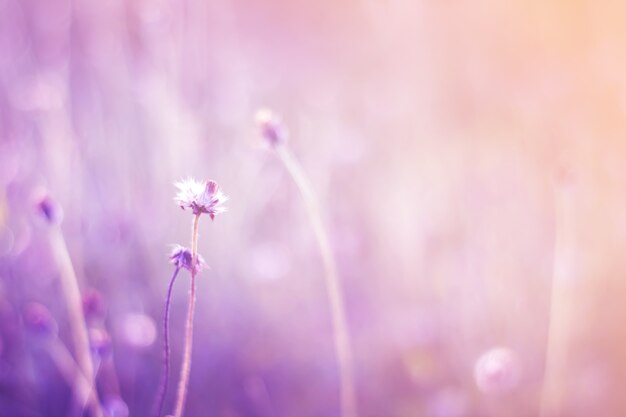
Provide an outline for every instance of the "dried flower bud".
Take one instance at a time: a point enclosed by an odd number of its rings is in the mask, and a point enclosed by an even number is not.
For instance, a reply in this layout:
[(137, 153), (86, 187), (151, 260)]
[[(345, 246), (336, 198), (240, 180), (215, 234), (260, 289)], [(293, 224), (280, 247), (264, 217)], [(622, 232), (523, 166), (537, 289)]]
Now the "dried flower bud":
[(52, 225), (55, 224), (60, 224), (63, 218), (63, 212), (62, 208), (57, 201), (52, 198), (47, 192), (41, 190), (35, 198), (35, 208), (39, 216), (47, 223)]
[(105, 315), (106, 311), (106, 303), (102, 294), (98, 291), (94, 289), (89, 289), (83, 294), (82, 301), (83, 309), (85, 316), (88, 320), (92, 320), (103, 319)]
[(33, 302), (26, 305), (23, 311), (23, 315), (24, 323), (28, 330), (36, 334), (44, 336), (48, 336), (56, 334), (58, 326), (48, 309), (42, 304)]
[(108, 357), (112, 352), (112, 343), (111, 338), (107, 331), (103, 329), (97, 328), (90, 328), (89, 331), (89, 339), (92, 352), (96, 355), (102, 358)]
[(261, 109), (256, 112), (255, 118), (259, 133), (269, 146), (274, 147), (283, 144), (287, 141), (288, 133), (286, 128), (279, 117), (269, 109)]
[[(175, 245), (169, 257), (172, 264), (173, 264), (178, 268), (184, 268), (191, 271), (192, 267), (192, 254), (191, 250), (180, 245)], [(207, 266), (203, 258), (198, 254), (197, 257), (197, 270), (198, 272), (203, 268)]]

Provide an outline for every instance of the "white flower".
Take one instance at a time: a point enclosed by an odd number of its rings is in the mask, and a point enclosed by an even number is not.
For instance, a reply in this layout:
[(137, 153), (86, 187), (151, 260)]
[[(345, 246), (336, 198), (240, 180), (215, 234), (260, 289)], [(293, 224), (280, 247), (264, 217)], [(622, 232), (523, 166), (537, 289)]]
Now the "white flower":
[(218, 184), (212, 180), (200, 182), (190, 178), (184, 180), (180, 181), (175, 184), (178, 190), (175, 200), (182, 209), (190, 208), (195, 215), (206, 213), (210, 215), (212, 221), (216, 215), (227, 211), (223, 204), (229, 198), (223, 194)]

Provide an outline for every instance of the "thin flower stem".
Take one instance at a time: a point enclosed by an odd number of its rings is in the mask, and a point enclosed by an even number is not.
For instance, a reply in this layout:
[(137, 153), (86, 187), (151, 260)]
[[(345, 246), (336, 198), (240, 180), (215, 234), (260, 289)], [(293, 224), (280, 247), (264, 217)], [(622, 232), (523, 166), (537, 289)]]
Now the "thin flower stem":
[(63, 294), (65, 298), (73, 341), (74, 352), (77, 359), (76, 361), (79, 367), (92, 390), (95, 400), (90, 403), (90, 410), (93, 417), (102, 417), (103, 413), (98, 398), (97, 392), (95, 388), (94, 372), (86, 326), (85, 318), (83, 312), (79, 287), (77, 279), (60, 226), (56, 225), (51, 228), (50, 235), (50, 241), (53, 253), (60, 271), (60, 280)]
[(568, 347), (567, 343), (569, 328), (570, 299), (566, 281), (571, 279), (574, 258), (572, 254), (573, 240), (570, 215), (570, 190), (558, 185), (555, 191), (555, 242), (553, 266), (553, 272), (550, 295), (550, 305), (542, 391), (541, 392), (539, 417), (553, 417), (561, 414), (562, 392), (562, 386), (566, 372)]
[[(79, 409), (83, 411), (88, 403), (92, 408), (98, 406), (98, 398), (93, 386), (80, 369), (70, 353), (62, 342), (55, 337), (48, 344), (46, 349), (56, 367), (72, 389), (76, 398)], [(80, 411), (80, 415), (84, 414)]]
[(358, 413), (352, 363), (352, 352), (342, 290), (335, 262), (332, 253), (329, 239), (323, 224), (322, 217), (311, 186), (298, 162), (285, 146), (277, 146), (276, 151), (282, 162), (291, 176), (300, 192), (319, 247), (325, 271), (325, 281), (327, 294), (330, 306), (336, 354), (339, 372), (340, 384), (341, 413), (342, 417), (357, 417)]
[(161, 417), (163, 412), (163, 408), (169, 380), (170, 358), (169, 333), (169, 321), (172, 291), (174, 283), (180, 270), (180, 267), (176, 267), (169, 283), (165, 303), (165, 311), (163, 321), (164, 343), (164, 357), (163, 362), (164, 368), (161, 385), (157, 401), (156, 413), (156, 417)]
[(188, 389), (188, 385), (190, 373), (193, 333), (193, 322), (196, 293), (195, 280), (197, 272), (197, 253), (198, 225), (200, 214), (196, 214), (193, 221), (192, 238), (192, 254), (191, 283), (189, 297), (189, 301), (186, 324), (185, 344), (182, 364), (175, 408), (174, 417), (182, 417), (183, 412)]

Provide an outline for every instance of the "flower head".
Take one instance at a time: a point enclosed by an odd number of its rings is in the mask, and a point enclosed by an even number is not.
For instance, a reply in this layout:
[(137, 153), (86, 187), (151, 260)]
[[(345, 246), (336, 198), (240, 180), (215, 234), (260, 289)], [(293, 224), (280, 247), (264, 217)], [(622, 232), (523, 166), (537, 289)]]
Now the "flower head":
[(89, 289), (82, 295), (82, 302), (83, 310), (85, 317), (89, 320), (101, 320), (105, 318), (106, 312), (106, 302), (103, 295), (98, 291), (94, 289)]
[[(184, 268), (191, 271), (192, 267), (192, 254), (191, 250), (187, 248), (180, 245), (175, 245), (169, 257), (170, 261), (178, 268)], [(206, 264), (203, 258), (198, 254), (197, 257), (197, 270), (200, 270), (207, 265)]]
[(195, 215), (206, 213), (210, 215), (212, 221), (216, 215), (227, 211), (223, 204), (229, 198), (223, 194), (218, 184), (212, 180), (200, 182), (190, 178), (184, 180), (180, 181), (175, 184), (178, 190), (175, 200), (182, 209), (190, 208)]
[(23, 312), (24, 323), (31, 332), (44, 336), (56, 334), (57, 330), (57, 324), (48, 309), (43, 304), (33, 302), (26, 305)]
[(271, 147), (275, 147), (286, 142), (288, 135), (287, 130), (279, 116), (278, 116), (269, 109), (261, 109), (256, 112), (255, 119), (259, 132), (262, 137)]
[(106, 330), (99, 328), (91, 328), (88, 333), (90, 345), (92, 352), (97, 355), (101, 357), (107, 357), (111, 354), (112, 350), (112, 341), (110, 336)]
[(36, 194), (34, 204), (35, 204), (35, 208), (38, 214), (46, 223), (51, 224), (57, 224), (61, 223), (63, 216), (63, 212), (62, 208), (57, 201), (52, 198), (47, 192), (41, 190)]

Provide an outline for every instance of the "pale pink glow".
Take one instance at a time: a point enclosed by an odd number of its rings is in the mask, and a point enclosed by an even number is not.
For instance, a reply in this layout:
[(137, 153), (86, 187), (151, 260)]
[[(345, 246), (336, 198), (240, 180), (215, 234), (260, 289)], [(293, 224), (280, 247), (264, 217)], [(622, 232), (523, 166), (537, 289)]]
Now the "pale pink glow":
[(286, 248), (279, 244), (268, 242), (265, 244), (258, 245), (251, 249), (250, 256), (249, 270), (252, 277), (256, 278), (260, 281), (265, 282), (285, 278), (289, 272), (292, 266), (288, 256), (289, 251)]
[(122, 339), (126, 344), (136, 348), (146, 348), (151, 346), (155, 342), (157, 335), (156, 325), (153, 319), (145, 314), (134, 313), (132, 314), (128, 314), (122, 318), (119, 331)]
[(477, 361), (474, 370), (474, 374), (476, 383), (481, 390), (485, 392), (503, 392), (512, 389), (518, 382), (520, 375), (520, 364), (516, 354), (508, 348), (498, 347), (485, 352)]

